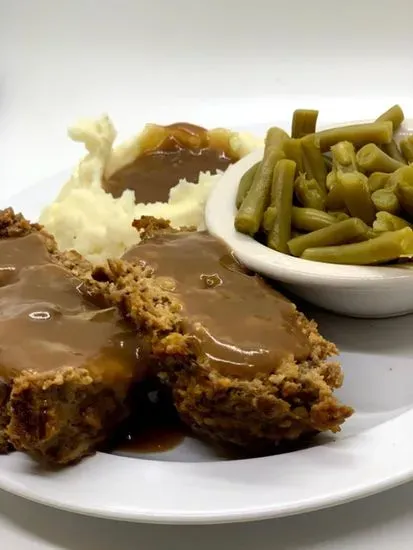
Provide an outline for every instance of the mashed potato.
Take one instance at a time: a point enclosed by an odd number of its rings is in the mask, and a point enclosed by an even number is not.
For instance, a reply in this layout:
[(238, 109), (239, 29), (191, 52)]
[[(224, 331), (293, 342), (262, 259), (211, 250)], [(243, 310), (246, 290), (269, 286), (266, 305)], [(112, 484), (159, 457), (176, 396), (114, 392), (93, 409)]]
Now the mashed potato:
[[(194, 183), (182, 180), (171, 189), (168, 202), (164, 203), (135, 204), (134, 192), (129, 190), (124, 191), (121, 197), (115, 199), (102, 189), (102, 180), (133, 161), (139, 153), (139, 135), (115, 148), (116, 131), (109, 117), (104, 116), (96, 120), (82, 120), (68, 130), (71, 139), (84, 143), (88, 153), (80, 162), (70, 179), (63, 187), (55, 201), (45, 208), (40, 217), (40, 221), (55, 237), (61, 250), (75, 249), (91, 261), (97, 263), (109, 257), (120, 257), (128, 247), (139, 242), (139, 235), (132, 225), (133, 220), (145, 214), (170, 220), (173, 227), (195, 226), (199, 229), (204, 229), (204, 209), (208, 196), (221, 175), (212, 175), (208, 172), (200, 174), (198, 182)], [(231, 148), (240, 158), (262, 144), (262, 141), (247, 134), (232, 133), (230, 139)]]

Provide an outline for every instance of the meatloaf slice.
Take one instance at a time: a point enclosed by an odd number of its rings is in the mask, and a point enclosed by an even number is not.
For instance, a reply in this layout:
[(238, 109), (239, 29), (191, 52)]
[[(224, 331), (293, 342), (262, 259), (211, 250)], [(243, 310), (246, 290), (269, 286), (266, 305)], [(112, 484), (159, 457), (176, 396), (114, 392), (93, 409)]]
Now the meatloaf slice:
[(97, 295), (102, 294), (150, 340), (153, 359), (157, 366), (159, 376), (172, 390), (175, 405), (182, 419), (198, 434), (212, 440), (234, 444), (256, 453), (285, 441), (329, 430), (336, 432), (353, 410), (338, 401), (332, 392), (342, 384), (343, 375), (339, 363), (327, 359), (337, 353), (336, 346), (319, 335), (316, 324), (297, 311), (295, 306), (257, 276), (244, 270), (223, 243), (205, 233), (184, 232), (156, 235), (152, 221), (146, 220), (139, 227), (156, 236), (144, 240), (124, 255), (124, 260), (110, 261), (107, 266), (96, 269), (89, 283), (90, 292)]
[(65, 464), (78, 460), (94, 451), (97, 445), (108, 437), (129, 412), (129, 396), (133, 386), (145, 374), (146, 364), (144, 359), (138, 360), (136, 351), (142, 345), (135, 329), (122, 320), (114, 307), (103, 309), (88, 299), (84, 293), (81, 281), (76, 275), (86, 278), (90, 270), (89, 264), (76, 253), (63, 254), (58, 251), (54, 239), (37, 224), (31, 224), (8, 208), (0, 212), (0, 451), (4, 452), (13, 449), (24, 451), (52, 463)]

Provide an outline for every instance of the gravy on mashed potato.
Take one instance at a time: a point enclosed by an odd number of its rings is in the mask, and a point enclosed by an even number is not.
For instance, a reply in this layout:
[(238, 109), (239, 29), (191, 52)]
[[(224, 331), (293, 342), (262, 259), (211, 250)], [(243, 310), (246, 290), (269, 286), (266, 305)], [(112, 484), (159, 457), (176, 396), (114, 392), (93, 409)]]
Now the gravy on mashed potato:
[(119, 197), (127, 189), (134, 190), (136, 203), (148, 203), (160, 201), (164, 202), (168, 201), (170, 190), (182, 180), (197, 182), (200, 172), (208, 172), (215, 175), (219, 171), (225, 171), (229, 165), (240, 159), (229, 148), (229, 132), (225, 130), (216, 130), (209, 132), (202, 127), (187, 123), (175, 123), (164, 127), (151, 125), (152, 131), (148, 132), (141, 145), (142, 151), (135, 160), (115, 173), (103, 182), (104, 189), (109, 192), (115, 197)]
[[(84, 144), (87, 153), (81, 160), (69, 179), (60, 190), (56, 199), (46, 206), (42, 212), (39, 221), (54, 236), (61, 250), (75, 249), (93, 263), (99, 263), (107, 259), (120, 257), (127, 249), (141, 240), (139, 234), (132, 226), (133, 220), (146, 216), (168, 219), (174, 228), (189, 226), (204, 229), (204, 209), (208, 197), (222, 173), (230, 163), (241, 158), (263, 144), (263, 140), (246, 133), (234, 132), (224, 129), (207, 130), (187, 123), (179, 123), (166, 126), (148, 124), (141, 133), (115, 146), (117, 133), (110, 118), (105, 115), (96, 119), (84, 119), (68, 129), (69, 137), (73, 140)], [(127, 173), (126, 181), (121, 179)]]

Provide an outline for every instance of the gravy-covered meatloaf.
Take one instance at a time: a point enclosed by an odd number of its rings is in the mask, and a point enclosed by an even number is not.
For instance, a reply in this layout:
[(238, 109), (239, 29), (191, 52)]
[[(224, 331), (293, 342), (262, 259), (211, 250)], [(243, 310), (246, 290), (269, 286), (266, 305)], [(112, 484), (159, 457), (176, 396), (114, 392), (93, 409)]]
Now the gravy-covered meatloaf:
[(95, 270), (91, 292), (104, 293), (126, 318), (134, 321), (139, 331), (148, 335), (152, 343), (152, 352), (160, 377), (172, 390), (175, 405), (181, 417), (197, 434), (219, 442), (231, 443), (255, 452), (265, 450), (284, 440), (290, 440), (328, 430), (338, 432), (343, 421), (352, 414), (352, 409), (339, 403), (332, 392), (342, 384), (342, 373), (339, 364), (326, 360), (337, 352), (336, 347), (318, 333), (316, 324), (297, 311), (294, 305), (257, 276), (246, 271), (222, 242), (205, 233), (181, 232), (161, 234), (143, 241), (126, 253), (123, 260), (111, 261), (108, 267)]
[(98, 443), (108, 437), (128, 412), (128, 398), (132, 385), (144, 374), (144, 364), (138, 360), (136, 351), (140, 344), (136, 331), (121, 318), (115, 307), (102, 309), (84, 298), (81, 281), (74, 274), (85, 276), (90, 265), (75, 253), (61, 254), (56, 248), (54, 239), (35, 224), (31, 224), (10, 209), (0, 212), (0, 451), (5, 452), (13, 448), (24, 451), (51, 462), (64, 464), (77, 460), (93, 451)]

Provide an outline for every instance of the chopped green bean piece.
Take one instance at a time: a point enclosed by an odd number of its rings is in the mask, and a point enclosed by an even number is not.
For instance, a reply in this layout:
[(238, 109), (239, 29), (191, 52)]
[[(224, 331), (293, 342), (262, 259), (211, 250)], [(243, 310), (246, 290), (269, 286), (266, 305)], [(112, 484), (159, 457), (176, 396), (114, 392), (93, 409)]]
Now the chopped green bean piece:
[(397, 103), (377, 118), (375, 122), (391, 121), (393, 128), (393, 132), (397, 131), (400, 126), (405, 118), (403, 111)]
[(365, 235), (367, 239), (377, 238), (375, 237), (379, 236), (380, 232), (376, 232), (374, 229), (369, 227), (366, 234)]
[(375, 143), (380, 145), (385, 143), (389, 143), (392, 139), (393, 131), (393, 126), (389, 120), (384, 122), (376, 122), (340, 127), (317, 132), (316, 135), (320, 140), (320, 148), (322, 152), (326, 152), (330, 150), (331, 146), (342, 141), (349, 141), (356, 147), (360, 147), (368, 143)]
[(299, 139), (294, 139), (290, 138), (285, 140), (283, 144), (284, 151), (286, 159), (293, 160), (296, 164), (298, 173), (304, 172), (303, 154), (301, 140)]
[(368, 180), (368, 184), (370, 192), (370, 193), (374, 193), (376, 191), (380, 189), (383, 189), (389, 180), (389, 175), (388, 173), (380, 172), (374, 172), (369, 176)]
[(335, 174), (335, 183), (332, 187), (327, 196), (326, 205), (327, 210), (341, 210), (347, 208), (344, 199), (343, 190), (341, 185), (337, 177), (337, 174)]
[(317, 209), (309, 208), (293, 207), (292, 212), (292, 224), (294, 228), (303, 231), (315, 231), (322, 228), (327, 227), (338, 221), (335, 217)]
[(337, 179), (336, 172), (334, 169), (327, 174), (326, 183), (326, 185), (327, 191), (331, 191), (333, 187), (337, 184)]
[(326, 193), (315, 179), (307, 179), (304, 174), (300, 174), (295, 181), (294, 188), (297, 199), (303, 207), (312, 208), (320, 210), (325, 210), (326, 200)]
[(350, 218), (349, 214), (341, 210), (337, 211), (328, 211), (327, 213), (335, 217), (337, 221), (342, 221)]
[(413, 185), (413, 166), (404, 166), (400, 168), (393, 173), (389, 175), (389, 178), (384, 188), (392, 190), (396, 193), (398, 193), (399, 183), (404, 182), (410, 185)]
[[(393, 128), (393, 133), (397, 131), (404, 119), (404, 115), (403, 111), (400, 106), (396, 104), (376, 119), (376, 122), (388, 121), (392, 122)], [(395, 160), (401, 163), (406, 164), (405, 158), (401, 152), (395, 140), (393, 138), (390, 143), (381, 145), (382, 150), (389, 156)]]
[(338, 177), (342, 192), (345, 204), (351, 216), (362, 219), (366, 224), (371, 225), (375, 218), (376, 211), (369, 192), (367, 177), (358, 172), (350, 173), (338, 173)]
[(408, 181), (404, 180), (399, 182), (397, 189), (398, 196), (402, 207), (410, 216), (413, 216), (413, 186)]
[(369, 143), (360, 149), (357, 154), (357, 162), (361, 170), (366, 173), (381, 172), (386, 172), (388, 173), (393, 172), (399, 168), (403, 167), (403, 164), (390, 157), (376, 145), (373, 143)]
[(260, 162), (255, 163), (250, 169), (245, 172), (240, 181), (238, 188), (236, 199), (236, 207), (239, 208), (251, 187), (256, 173), (259, 166), (262, 163)]
[(267, 132), (265, 140), (265, 148), (267, 149), (273, 147), (277, 148), (277, 149), (281, 148), (285, 140), (289, 139), (288, 135), (285, 131), (280, 128), (276, 127), (271, 127)]
[(410, 224), (404, 219), (386, 212), (378, 212), (376, 215), (376, 219), (373, 224), (373, 230), (377, 232), (395, 231), (406, 227), (410, 227)]
[(357, 171), (356, 152), (353, 144), (347, 141), (342, 141), (332, 146), (331, 149), (333, 164), (335, 170), (339, 170), (343, 172), (352, 172)]
[[(396, 104), (389, 109), (376, 119), (376, 122), (389, 121), (393, 124), (393, 133), (397, 131), (404, 119), (404, 114), (400, 106)], [(382, 145), (382, 150), (389, 156), (395, 160), (401, 163), (405, 164), (406, 162), (404, 157), (400, 151), (398, 146), (394, 139), (390, 143)]]
[(409, 228), (405, 228), (397, 231), (383, 233), (375, 238), (362, 242), (337, 246), (330, 246), (315, 248), (309, 248), (304, 251), (301, 257), (308, 260), (330, 263), (342, 264), (365, 265), (376, 265), (382, 263), (386, 263), (404, 256), (409, 256), (413, 255), (413, 231)]
[(305, 171), (308, 177), (308, 178), (316, 180), (324, 191), (326, 188), (326, 181), (327, 171), (323, 156), (321, 153), (318, 140), (315, 136), (315, 134), (311, 134), (301, 139)]
[(378, 212), (383, 211), (388, 212), (394, 215), (398, 214), (400, 210), (400, 205), (399, 200), (396, 194), (392, 190), (388, 189), (378, 189), (377, 191), (373, 192), (371, 196), (373, 203), (375, 207)]
[(351, 218), (337, 223), (290, 240), (288, 244), (291, 253), (295, 256), (301, 256), (306, 249), (311, 248), (342, 244), (350, 241), (356, 237), (365, 233), (369, 229), (364, 222), (356, 218)]
[(294, 111), (293, 115), (292, 124), (291, 134), (292, 138), (300, 138), (305, 136), (309, 134), (315, 133), (317, 120), (319, 114), (318, 110), (310, 110), (300, 109)]
[(290, 240), (291, 232), (292, 206), (293, 198), (295, 171), (296, 173), (296, 162), (286, 159), (277, 162), (274, 171), (272, 188), (273, 206), (275, 206), (277, 213), (274, 224), (268, 235), (268, 239), (267, 243), (269, 247), (280, 252), (288, 253), (288, 249), (287, 242)]
[(382, 144), (381, 148), (388, 156), (392, 158), (398, 162), (402, 164), (406, 164), (406, 161), (394, 139), (388, 144)]
[(371, 228), (367, 226), (367, 231), (361, 235), (358, 236), (350, 240), (347, 244), (349, 244), (355, 242), (362, 242), (370, 239), (375, 238), (381, 234), (377, 232), (376, 232)]
[(400, 148), (403, 155), (407, 162), (412, 163), (413, 163), (413, 136), (408, 136), (400, 141)]
[(269, 129), (266, 136), (264, 154), (263, 160), (258, 168), (250, 189), (242, 203), (235, 218), (234, 225), (237, 231), (253, 236), (259, 229), (261, 225), (264, 213), (270, 202), (271, 196), (271, 190), (274, 168), (278, 160), (285, 158), (282, 148), (283, 141), (289, 137), (282, 129), (275, 127)]
[(267, 233), (271, 230), (274, 225), (277, 214), (277, 210), (275, 206), (269, 206), (264, 213), (262, 224), (262, 228), (265, 233)]

